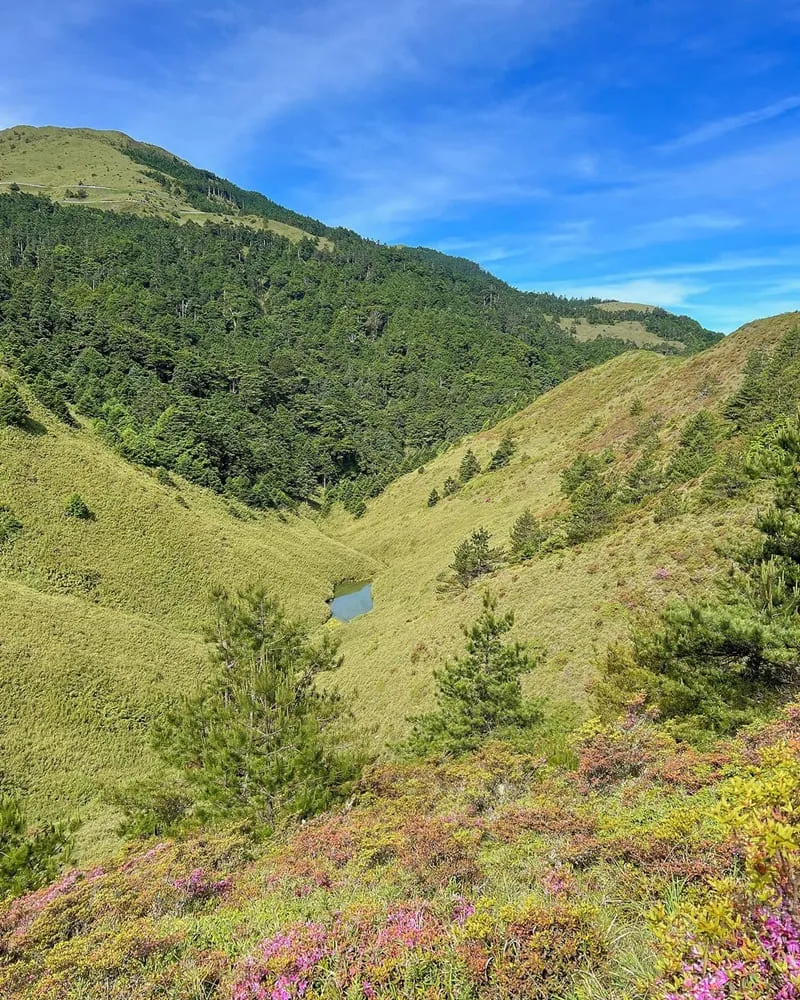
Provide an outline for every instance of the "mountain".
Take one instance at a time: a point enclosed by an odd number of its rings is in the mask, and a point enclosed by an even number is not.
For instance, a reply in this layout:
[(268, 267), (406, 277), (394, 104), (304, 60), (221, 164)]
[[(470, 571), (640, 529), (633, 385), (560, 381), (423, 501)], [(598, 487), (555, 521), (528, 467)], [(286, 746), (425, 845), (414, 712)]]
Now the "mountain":
[(287, 210), (259, 194), (245, 191), (207, 171), (198, 170), (160, 147), (135, 141), (121, 132), (45, 127), (18, 126), (0, 131), (0, 191), (16, 186), (28, 193), (46, 195), (63, 203), (184, 221), (225, 223), (234, 218), (256, 229), (267, 228), (294, 241), (312, 237), (321, 246), (331, 246), (325, 238), (326, 227), (319, 222)]
[[(516, 291), (471, 263), (426, 250), (383, 246), (299, 216), (157, 149), (115, 133), (21, 128), (0, 133), (0, 174), (11, 195), (0, 202), (0, 296), (0, 342), (6, 362), (39, 386), (40, 398), (60, 398), (86, 417), (102, 420), (106, 439), (130, 459), (167, 468), (259, 507), (277, 507), (315, 498), (343, 480), (359, 480), (354, 506), (443, 445), (522, 405), (575, 372), (628, 349), (637, 332), (666, 351), (702, 348), (719, 338), (691, 320), (658, 310), (607, 312), (595, 303)], [(144, 215), (87, 210), (93, 199), (68, 193), (137, 188), (154, 185), (194, 211), (218, 210), (203, 224), (175, 224), (168, 199), (138, 206)], [(292, 242), (271, 225), (303, 227), (311, 236)], [(62, 197), (62, 205), (22, 191), (47, 191)], [(87, 178), (107, 184), (69, 187)], [(115, 200), (108, 206), (129, 208), (133, 203)], [(247, 225), (255, 218), (271, 227)]]
[[(442, 1000), (596, 1000), (794, 997), (800, 922), (794, 873), (800, 864), (800, 805), (798, 664), (800, 312), (754, 322), (723, 339), (687, 319), (644, 305), (520, 294), (470, 262), (422, 248), (384, 247), (299, 215), (120, 133), (13, 128), (0, 142), (0, 353), (0, 895), (0, 996), (264, 1000), (430, 996)], [(278, 781), (267, 811), (218, 813), (206, 799), (186, 817), (180, 796), (209, 773), (214, 794), (250, 788), (251, 777)], [(406, 737), (437, 709), (451, 736), (472, 719), (467, 748), (445, 743), (408, 762)], [(372, 582), (373, 610), (344, 624), (331, 618), (328, 603), (340, 582)], [(230, 619), (219, 594), (259, 586), (305, 623), (312, 645), (262, 597)], [(524, 726), (492, 725), (489, 711), (516, 705)], [(299, 779), (306, 799), (280, 813), (283, 785)], [(69, 858), (67, 818), (77, 816), (77, 869), (61, 870)], [(338, 701), (318, 671), (336, 662), (339, 641)], [(359, 775), (346, 769), (366, 743), (371, 760)], [(315, 740), (334, 719), (335, 755)], [(498, 664), (524, 676), (485, 684)], [(105, 203), (86, 179), (102, 180), (117, 200)], [(308, 698), (318, 714), (292, 716)]]
[[(559, 477), (577, 452), (615, 448), (620, 468), (631, 468), (648, 442), (627, 448), (657, 414), (663, 461), (675, 449), (687, 419), (702, 408), (719, 411), (740, 382), (750, 353), (780, 344), (798, 324), (795, 314), (750, 325), (703, 353), (684, 359), (634, 351), (575, 376), (506, 421), (458, 444), (422, 468), (398, 479), (356, 520), (338, 504), (327, 514), (266, 514), (170, 475), (132, 464), (113, 452), (92, 425), (67, 426), (26, 392), (34, 423), (0, 430), (0, 505), (17, 519), (22, 530), (0, 547), (3, 643), (0, 650), (3, 770), (14, 784), (27, 790), (32, 815), (46, 817), (77, 809), (83, 815), (82, 842), (93, 857), (112, 844), (115, 815), (104, 794), (132, 772), (147, 776), (155, 766), (146, 738), (150, 722), (177, 691), (190, 691), (205, 670), (202, 636), (211, 614), (208, 597), (211, 584), (241, 586), (260, 580), (317, 628), (323, 625), (334, 584), (343, 579), (372, 579), (375, 609), (345, 626), (327, 622), (342, 638), (341, 687), (356, 693), (358, 718), (378, 724), (381, 737), (395, 738), (405, 732), (405, 716), (429, 704), (432, 670), (460, 642), (459, 625), (476, 614), (480, 588), (442, 594), (441, 585), (459, 540), (484, 525), (504, 544), (512, 523), (526, 505), (542, 516), (563, 507)], [(598, 648), (626, 631), (631, 609), (660, 603), (673, 593), (701, 589), (716, 563), (719, 538), (745, 518), (753, 501), (742, 497), (729, 508), (704, 503), (670, 522), (653, 524), (653, 504), (631, 511), (615, 529), (599, 540), (500, 571), (492, 581), (516, 612), (521, 634), (543, 641), (551, 654), (536, 683), (551, 699), (553, 712), (575, 719), (585, 713), (585, 681), (592, 675)], [(465, 449), (471, 446), (483, 466), (509, 429), (518, 449), (507, 468), (480, 475), (434, 509), (427, 506), (429, 492), (457, 473)], [(94, 516), (90, 521), (64, 516), (71, 496), (78, 493)]]

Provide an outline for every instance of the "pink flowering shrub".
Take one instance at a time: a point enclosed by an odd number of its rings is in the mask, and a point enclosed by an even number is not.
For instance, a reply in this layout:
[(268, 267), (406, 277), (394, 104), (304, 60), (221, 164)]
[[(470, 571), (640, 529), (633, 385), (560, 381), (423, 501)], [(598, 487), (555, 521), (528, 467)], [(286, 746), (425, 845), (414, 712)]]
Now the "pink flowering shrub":
[(254, 955), (245, 960), (232, 990), (233, 1000), (294, 1000), (326, 984), (336, 983), (337, 995), (376, 997), (383, 988), (404, 977), (404, 969), (424, 958), (433, 960), (444, 935), (444, 923), (424, 906), (402, 905), (388, 912), (381, 921), (369, 915), (337, 916), (330, 927), (310, 922), (279, 932), (263, 942)]
[(756, 907), (729, 938), (710, 949), (692, 948), (693, 953), (675, 978), (678, 984), (664, 993), (664, 1000), (760, 1000), (800, 1000), (800, 925), (794, 906), (774, 910), (763, 907)]
[(175, 879), (173, 883), (174, 887), (181, 896), (188, 900), (204, 900), (225, 894), (231, 888), (231, 878), (215, 879), (206, 874), (202, 868), (196, 868), (188, 876)]

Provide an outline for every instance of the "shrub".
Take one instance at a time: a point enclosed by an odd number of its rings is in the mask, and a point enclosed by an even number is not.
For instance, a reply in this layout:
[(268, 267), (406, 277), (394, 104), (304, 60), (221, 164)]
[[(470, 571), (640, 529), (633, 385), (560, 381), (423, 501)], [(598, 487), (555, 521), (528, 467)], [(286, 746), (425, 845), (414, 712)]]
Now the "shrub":
[(459, 478), (462, 483), (466, 483), (480, 473), (481, 469), (479, 461), (471, 449), (468, 449), (463, 458), (460, 464), (459, 471)]
[(67, 517), (88, 521), (95, 520), (95, 516), (82, 497), (79, 493), (73, 493), (69, 498), (63, 514)]
[(440, 496), (437, 489), (435, 487), (429, 495), (427, 502), (427, 507), (432, 507), (438, 504), (440, 500)]
[(575, 493), (584, 483), (598, 481), (601, 472), (614, 461), (613, 453), (605, 450), (602, 454), (596, 455), (583, 452), (579, 453), (568, 468), (562, 471), (560, 478), (561, 482), (561, 492), (568, 498), (572, 497)]
[(687, 509), (687, 503), (685, 497), (673, 488), (668, 488), (655, 506), (653, 513), (653, 518), (656, 524), (664, 523), (677, 518), (686, 513)]
[(3, 505), (0, 505), (0, 546), (12, 542), (18, 536), (22, 529), (22, 524), (11, 509)]
[(520, 562), (531, 558), (539, 552), (542, 544), (547, 537), (547, 533), (540, 520), (534, 517), (530, 509), (526, 508), (518, 517), (511, 528), (509, 557), (512, 562)]
[(718, 880), (704, 896), (689, 900), (670, 913), (663, 905), (654, 912), (655, 932), (661, 944), (663, 977), (660, 995), (665, 1000), (749, 1000), (753, 997), (792, 1000), (797, 997), (800, 971), (800, 920), (798, 916), (798, 865), (800, 861), (800, 781), (795, 748), (778, 744), (766, 753), (763, 764), (753, 774), (728, 780), (715, 815), (744, 851), (746, 880), (744, 887), (730, 879)]
[(498, 447), (492, 456), (489, 466), (489, 471), (495, 471), (509, 464), (511, 458), (514, 454), (516, 450), (516, 443), (510, 432), (507, 432), (501, 441)]
[(588, 908), (555, 901), (545, 906), (529, 905), (516, 912), (504, 913), (505, 920), (485, 931), (488, 916), (480, 911), (466, 920), (465, 941), (459, 950), (481, 994), (502, 1000), (545, 1000), (570, 993), (569, 986), (581, 973), (590, 970), (596, 973), (608, 958), (608, 948), (594, 913)]
[(0, 900), (36, 889), (53, 880), (61, 869), (71, 860), (74, 841), (74, 824), (46, 824), (35, 830), (28, 830), (21, 802), (19, 797), (0, 787)]
[(29, 409), (16, 387), (10, 382), (3, 382), (0, 386), (0, 426), (9, 426), (24, 427), (30, 416)]
[(721, 433), (721, 427), (718, 418), (703, 409), (687, 421), (680, 438), (679, 446), (666, 470), (666, 477), (673, 482), (681, 482), (696, 478), (708, 469), (715, 459), (716, 445)]
[(443, 496), (448, 497), (454, 495), (459, 489), (459, 484), (454, 478), (448, 477), (445, 481), (443, 487)]
[(502, 563), (503, 555), (502, 550), (490, 547), (491, 535), (485, 528), (479, 528), (467, 539), (461, 542), (454, 551), (454, 556), (450, 568), (454, 570), (458, 582), (462, 587), (467, 587), (481, 576), (491, 572)]
[(569, 544), (576, 544), (598, 538), (611, 529), (616, 521), (617, 509), (614, 489), (595, 472), (578, 486), (571, 495), (571, 509), (566, 522), (567, 540)]

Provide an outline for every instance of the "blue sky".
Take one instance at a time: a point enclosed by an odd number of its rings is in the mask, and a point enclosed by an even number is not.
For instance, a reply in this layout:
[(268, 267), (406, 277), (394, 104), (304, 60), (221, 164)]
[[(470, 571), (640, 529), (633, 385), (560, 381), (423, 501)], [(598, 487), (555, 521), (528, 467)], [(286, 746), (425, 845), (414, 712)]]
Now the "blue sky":
[(727, 331), (752, 318), (800, 306), (800, 0), (261, 0), (27, 0), (23, 4), (0, 0), (0, 127), (21, 123), (117, 128), (165, 147), (295, 209), (383, 241), (422, 244), (470, 257), (519, 287), (647, 301), (692, 314), (709, 326)]

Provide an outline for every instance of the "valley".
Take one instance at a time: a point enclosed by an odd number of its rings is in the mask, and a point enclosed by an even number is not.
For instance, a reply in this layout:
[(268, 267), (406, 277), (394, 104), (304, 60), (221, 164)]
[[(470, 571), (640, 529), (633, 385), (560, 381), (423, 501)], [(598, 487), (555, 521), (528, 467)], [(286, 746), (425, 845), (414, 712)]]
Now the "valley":
[[(800, 939), (788, 893), (800, 844), (796, 661), (800, 311), (752, 321), (726, 337), (650, 305), (520, 292), (468, 261), (422, 248), (384, 245), (313, 220), (120, 132), (19, 127), (0, 132), (0, 897), (0, 994), (32, 1000), (281, 1000), (423, 996), (436, 1000), (700, 1000), (710, 972), (747, 976), (748, 997), (767, 997)], [(686, 942), (705, 941), (703, 962)]]

